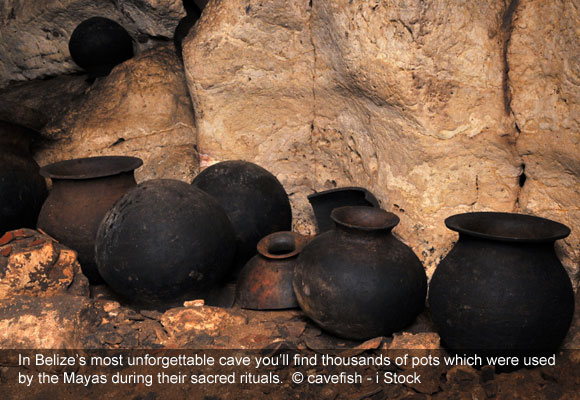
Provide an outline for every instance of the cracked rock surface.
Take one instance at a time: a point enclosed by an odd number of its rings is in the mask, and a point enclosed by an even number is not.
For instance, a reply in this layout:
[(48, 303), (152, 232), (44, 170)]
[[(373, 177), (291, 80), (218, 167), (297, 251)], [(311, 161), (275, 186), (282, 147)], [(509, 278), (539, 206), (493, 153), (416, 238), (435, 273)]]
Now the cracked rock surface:
[[(578, 89), (577, 9), (573, 0), (547, 4), (541, 1), (493, 0), (460, 3), (438, 0), (419, 2), (398, 1), (300, 0), (288, 5), (286, 1), (216, 0), (208, 4), (199, 23), (183, 44), (187, 79), (194, 106), (202, 166), (226, 159), (248, 159), (272, 170), (290, 193), (296, 219), (295, 228), (309, 234), (312, 230), (312, 214), (304, 195), (339, 186), (364, 186), (377, 195), (382, 207), (399, 215), (402, 223), (393, 231), (414, 249), (431, 273), (457, 237), (443, 225), (444, 218), (457, 213), (486, 210), (533, 213), (569, 224), (574, 231), (578, 225), (578, 130), (575, 105), (580, 97)], [(580, 238), (576, 232), (559, 247), (572, 277), (578, 272)]]
[(74, 101), (63, 115), (45, 126), (42, 132), (47, 141), (35, 156), (40, 165), (75, 158), (102, 155), (121, 155), (141, 157), (145, 165), (136, 172), (136, 179), (140, 181), (156, 178), (168, 178), (191, 181), (198, 170), (199, 160), (196, 148), (196, 138), (193, 112), (184, 77), (183, 68), (175, 53), (173, 45), (164, 45), (148, 51), (114, 68), (109, 76), (97, 80), (83, 94)]

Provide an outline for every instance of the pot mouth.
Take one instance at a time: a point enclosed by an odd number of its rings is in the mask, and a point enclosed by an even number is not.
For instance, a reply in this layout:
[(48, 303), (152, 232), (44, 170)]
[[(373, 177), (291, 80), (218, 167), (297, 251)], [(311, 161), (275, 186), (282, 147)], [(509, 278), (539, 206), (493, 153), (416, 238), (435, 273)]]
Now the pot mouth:
[(331, 213), (331, 219), (337, 224), (346, 227), (366, 231), (372, 231), (390, 229), (394, 228), (400, 221), (399, 217), (392, 213), (386, 211), (382, 209), (368, 206), (345, 206), (336, 208)]
[(482, 238), (502, 241), (532, 243), (545, 242), (552, 242), (567, 237), (571, 231), (566, 225), (545, 218), (529, 215), (512, 213), (494, 212), (472, 212), (450, 216), (445, 221), (445, 225), (450, 229), (465, 235)]
[(272, 259), (284, 259), (293, 257), (300, 253), (306, 244), (308, 239), (304, 236), (295, 232), (287, 231), (283, 231), (270, 234), (260, 240), (257, 246), (258, 252), (263, 256)]
[(40, 173), (43, 177), (47, 178), (69, 180), (81, 180), (98, 178), (116, 175), (123, 173), (132, 171), (140, 167), (144, 163), (140, 158), (124, 156), (100, 156), (98, 157), (92, 157), (75, 159), (63, 161), (51, 164), (41, 168)]

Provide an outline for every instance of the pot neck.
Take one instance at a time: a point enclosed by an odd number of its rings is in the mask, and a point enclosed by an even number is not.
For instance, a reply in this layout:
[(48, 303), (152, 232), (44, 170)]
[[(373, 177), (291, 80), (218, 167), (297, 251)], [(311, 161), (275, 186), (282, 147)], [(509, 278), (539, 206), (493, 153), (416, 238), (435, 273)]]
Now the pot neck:
[(257, 250), (261, 256), (271, 260), (282, 260), (297, 257), (309, 240), (307, 237), (295, 232), (287, 231), (282, 231), (273, 233), (265, 237), (258, 243)]
[(133, 171), (132, 171), (100, 177), (96, 178), (84, 179), (66, 178), (68, 179), (56, 178), (51, 178), (52, 183), (54, 187), (85, 186), (97, 184), (101, 184), (105, 182), (109, 185), (117, 185), (136, 184), (134, 173)]
[(464, 243), (473, 242), (477, 242), (503, 244), (513, 246), (533, 248), (554, 248), (555, 244), (555, 240), (532, 241), (528, 241), (508, 240), (504, 238), (482, 237), (469, 234), (465, 233), (459, 233), (458, 241)]

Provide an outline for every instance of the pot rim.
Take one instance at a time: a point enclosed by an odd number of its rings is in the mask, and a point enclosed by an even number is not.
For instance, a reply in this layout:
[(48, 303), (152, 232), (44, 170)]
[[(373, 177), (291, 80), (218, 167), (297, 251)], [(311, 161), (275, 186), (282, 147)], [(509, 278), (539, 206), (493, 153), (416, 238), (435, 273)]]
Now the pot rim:
[(98, 156), (93, 157), (80, 158), (62, 161), (50, 164), (41, 168), (39, 173), (46, 178), (68, 180), (83, 180), (99, 178), (117, 175), (123, 173), (133, 171), (143, 165), (143, 161), (140, 158), (127, 156)]
[(364, 194), (364, 199), (373, 204), (375, 207), (379, 207), (378, 201), (371, 191), (363, 187), (350, 186), (348, 187), (341, 187), (322, 191), (313, 193), (308, 195), (307, 198), (312, 205), (312, 201), (318, 201), (328, 197), (335, 193), (347, 192), (351, 191), (354, 192), (358, 192)]
[[(285, 259), (293, 257), (299, 254), (306, 245), (309, 239), (305, 236), (292, 231), (281, 231), (272, 233), (266, 236), (259, 241), (257, 247), (258, 252), (263, 256), (270, 259)], [(291, 247), (287, 252), (279, 253), (273, 252), (273, 246), (277, 245)]]
[(399, 217), (396, 215), (379, 208), (367, 206), (344, 206), (333, 209), (331, 213), (331, 219), (338, 225), (363, 231), (376, 231), (394, 228), (400, 221)]
[[(531, 243), (552, 242), (567, 237), (571, 232), (570, 228), (563, 224), (552, 220), (536, 216), (516, 213), (496, 212), (469, 212), (454, 215), (445, 219), (445, 225), (450, 229), (464, 235), (481, 238), (507, 242)], [(497, 232), (505, 227), (505, 224), (519, 225), (519, 227), (510, 229), (504, 233)]]

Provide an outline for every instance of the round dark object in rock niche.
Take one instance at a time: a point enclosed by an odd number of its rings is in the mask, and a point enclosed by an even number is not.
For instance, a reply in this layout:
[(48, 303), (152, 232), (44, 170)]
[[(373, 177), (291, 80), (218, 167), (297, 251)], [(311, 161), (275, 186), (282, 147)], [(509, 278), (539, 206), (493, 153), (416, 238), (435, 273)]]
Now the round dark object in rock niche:
[(96, 244), (96, 258), (100, 274), (108, 285), (116, 292), (128, 299), (146, 303), (183, 301), (187, 296), (194, 298), (215, 287), (230, 271), (235, 251), (235, 237), (232, 226), (223, 208), (211, 196), (186, 183), (175, 180), (158, 179), (144, 182), (125, 194), (106, 215), (99, 229)]
[(423, 266), (412, 250), (392, 235), (391, 230), (400, 222), (398, 217), (379, 208), (363, 206), (348, 206), (333, 209), (330, 216), (336, 224), (335, 228), (316, 237), (301, 252), (296, 263), (293, 285), (298, 302), (304, 313), (323, 329), (337, 336), (349, 339), (362, 340), (380, 336), (387, 336), (408, 326), (423, 309), (427, 290), (427, 279)]
[(215, 198), (224, 208), (233, 225), (237, 238), (237, 251), (233, 278), (237, 277), (241, 269), (249, 259), (255, 255), (258, 242), (264, 237), (271, 233), (291, 230), (292, 216), (289, 199), (282, 185), (275, 176), (263, 168), (253, 163), (238, 160), (221, 162), (211, 166), (200, 173), (193, 181), (192, 185), (206, 192)]
[(567, 237), (571, 231), (565, 225), (546, 219), (527, 215), (493, 212), (475, 212), (451, 216), (444, 221), (449, 229), (459, 232), (459, 240), (437, 268), (431, 280), (429, 299), (432, 317), (445, 347), (462, 354), (470, 351), (478, 354), (513, 356), (555, 351), (568, 332), (574, 309), (574, 296), (570, 279), (555, 253), (554, 244), (556, 240)]
[(103, 282), (98, 272), (95, 260), (95, 240), (99, 226), (104, 216), (120, 197), (136, 185), (134, 170), (140, 167), (143, 163), (141, 159), (135, 157), (117, 156), (99, 156), (62, 161), (45, 166), (40, 171), (42, 175), (52, 180), (52, 188), (46, 201), (42, 207), (38, 220), (38, 227), (73, 250), (77, 251), (82, 270), (92, 284), (98, 284)]
[(0, 121), (0, 237), (7, 231), (25, 227), (30, 228), (36, 228), (37, 219), (43, 203), (47, 196), (46, 180), (39, 174), (39, 166), (32, 157), (29, 151), (30, 142), (38, 133), (30, 129), (8, 122)]
[(101, 17), (92, 17), (79, 24), (72, 33), (69, 43), (69, 51), (74, 62), (94, 76), (104, 76), (109, 74), (113, 67), (133, 57), (133, 44), (132, 39), (128, 32), (120, 25), (116, 22), (107, 18)]

